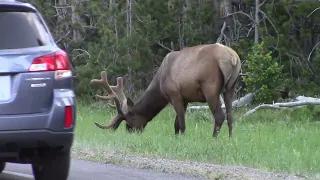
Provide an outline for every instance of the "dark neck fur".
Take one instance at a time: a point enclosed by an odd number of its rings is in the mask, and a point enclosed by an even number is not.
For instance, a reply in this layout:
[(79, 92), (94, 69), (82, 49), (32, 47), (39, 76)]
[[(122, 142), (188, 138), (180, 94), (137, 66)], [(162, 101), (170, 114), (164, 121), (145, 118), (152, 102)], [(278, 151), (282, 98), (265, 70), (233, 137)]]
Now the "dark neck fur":
[(164, 96), (161, 92), (159, 82), (155, 82), (158, 80), (153, 80), (147, 89), (139, 99), (138, 99), (133, 108), (133, 111), (147, 118), (148, 121), (151, 121), (156, 115), (160, 113), (161, 110), (165, 108), (168, 103), (167, 99)]

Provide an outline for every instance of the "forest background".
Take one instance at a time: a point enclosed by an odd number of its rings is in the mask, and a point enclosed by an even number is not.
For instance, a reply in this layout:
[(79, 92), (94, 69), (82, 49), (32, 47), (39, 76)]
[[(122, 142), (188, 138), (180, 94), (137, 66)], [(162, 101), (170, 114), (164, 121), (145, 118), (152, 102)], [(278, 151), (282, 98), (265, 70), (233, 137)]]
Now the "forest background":
[[(278, 110), (272, 109), (260, 110), (249, 116), (244, 116), (245, 112), (258, 104), (287, 101), (299, 95), (317, 97), (320, 92), (320, 47), (320, 0), (154, 0), (22, 0), (32, 4), (41, 12), (48, 25), (57, 44), (68, 53), (74, 68), (76, 94), (78, 99), (76, 136), (73, 148), (73, 157), (104, 162), (110, 162), (137, 167), (147, 167), (167, 172), (190, 173), (216, 179), (227, 176), (220, 168), (204, 165), (199, 169), (189, 164), (188, 169), (176, 162), (169, 166), (171, 161), (160, 160), (155, 162), (153, 158), (160, 158), (252, 167), (271, 171), (302, 175), (315, 173), (320, 180), (320, 156), (318, 135), (320, 131), (320, 107), (308, 106), (301, 108)], [(99, 79), (101, 70), (107, 71), (110, 84), (115, 84), (118, 76), (124, 77), (125, 93), (134, 100), (147, 88), (165, 55), (171, 51), (178, 51), (184, 47), (219, 42), (235, 49), (241, 58), (243, 75), (237, 89), (237, 98), (254, 92), (254, 104), (234, 110), (234, 137), (228, 140), (226, 124), (222, 128), (221, 133), (216, 141), (212, 139), (212, 116), (208, 110), (201, 110), (186, 114), (186, 136), (174, 136), (173, 128), (175, 113), (173, 108), (166, 108), (150, 123), (143, 133), (139, 134), (126, 133), (123, 123), (116, 132), (99, 130), (92, 122), (108, 123), (116, 114), (116, 110), (108, 108), (105, 102), (95, 102), (94, 94), (103, 94), (103, 88), (89, 84), (91, 79)], [(248, 175), (248, 169), (241, 170), (227, 166), (232, 175), (237, 174)], [(144, 157), (138, 160), (131, 155)], [(261, 179), (262, 176), (258, 175), (254, 179)], [(147, 164), (146, 157), (150, 158)]]
[(103, 70), (107, 71), (111, 82), (115, 83), (115, 79), (119, 76), (125, 77), (125, 89), (128, 97), (137, 98), (147, 87), (160, 64), (167, 53), (174, 50), (179, 50), (187, 46), (219, 42), (233, 48), (239, 53), (242, 63), (242, 73), (246, 75), (242, 79), (238, 88), (238, 97), (242, 96), (249, 92), (256, 92), (255, 101), (267, 103), (281, 100), (279, 90), (287, 92), (291, 96), (297, 94), (309, 96), (316, 96), (320, 91), (319, 87), (320, 83), (318, 69), (320, 65), (320, 17), (319, 2), (315, 0), (296, 1), (280, 0), (142, 0), (25, 0), (38, 8), (43, 15), (58, 45), (69, 53), (71, 61), (74, 67), (76, 82), (76, 95), (82, 99), (92, 99), (95, 93), (101, 93), (102, 89), (91, 85), (90, 80), (94, 78), (99, 78), (99, 73)]

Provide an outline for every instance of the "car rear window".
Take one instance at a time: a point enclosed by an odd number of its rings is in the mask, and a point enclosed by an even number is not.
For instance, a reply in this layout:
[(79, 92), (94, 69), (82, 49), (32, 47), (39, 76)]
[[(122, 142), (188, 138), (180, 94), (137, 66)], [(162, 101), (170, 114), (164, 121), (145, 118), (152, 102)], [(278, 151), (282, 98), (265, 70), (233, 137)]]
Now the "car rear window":
[(28, 11), (20, 9), (16, 9), (0, 7), (0, 50), (7, 49), (15, 49), (24, 48), (37, 47), (47, 45), (52, 43), (50, 40), (50, 35), (46, 30), (40, 18), (36, 13), (32, 11)]

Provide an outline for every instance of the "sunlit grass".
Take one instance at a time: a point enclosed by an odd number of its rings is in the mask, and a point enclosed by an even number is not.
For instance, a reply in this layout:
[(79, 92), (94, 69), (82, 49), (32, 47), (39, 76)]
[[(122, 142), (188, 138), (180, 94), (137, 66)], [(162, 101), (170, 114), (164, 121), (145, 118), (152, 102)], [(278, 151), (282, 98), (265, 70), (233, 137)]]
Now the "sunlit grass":
[(297, 174), (320, 173), (320, 168), (319, 164), (320, 160), (320, 123), (312, 116), (311, 112), (308, 108), (304, 108), (293, 111), (260, 110), (245, 118), (242, 118), (244, 109), (237, 111), (234, 115), (234, 130), (233, 137), (229, 139), (227, 126), (225, 122), (217, 139), (213, 139), (212, 135), (213, 131), (213, 124), (211, 120), (211, 113), (203, 111), (187, 113), (186, 120), (186, 134), (183, 136), (175, 136), (173, 127), (175, 114), (170, 106), (163, 111), (153, 120), (148, 125), (143, 133), (139, 134), (130, 134), (126, 132), (123, 123), (115, 133), (109, 130), (102, 130), (96, 127), (92, 122), (96, 121), (103, 123), (109, 122), (115, 114), (115, 111), (102, 107), (90, 107), (81, 103), (78, 107), (77, 121), (75, 143), (75, 150), (83, 148), (92, 148), (104, 152), (122, 152), (127, 154), (185, 160), (190, 160), (220, 164), (239, 165), (258, 168), (278, 172), (284, 172)]

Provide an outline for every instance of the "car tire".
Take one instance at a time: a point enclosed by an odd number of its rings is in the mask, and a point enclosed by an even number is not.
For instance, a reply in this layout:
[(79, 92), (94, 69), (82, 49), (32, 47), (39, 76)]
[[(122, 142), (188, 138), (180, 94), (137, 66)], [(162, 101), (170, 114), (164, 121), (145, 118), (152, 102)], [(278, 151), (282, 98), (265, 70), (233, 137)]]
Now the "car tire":
[(0, 162), (0, 173), (2, 173), (5, 168), (6, 164), (5, 162)]
[(70, 154), (70, 150), (66, 150), (68, 151), (62, 151), (57, 153), (51, 154), (48, 156), (41, 158), (37, 163), (33, 163), (32, 165), (32, 169), (35, 180), (67, 180), (69, 173), (71, 157)]

